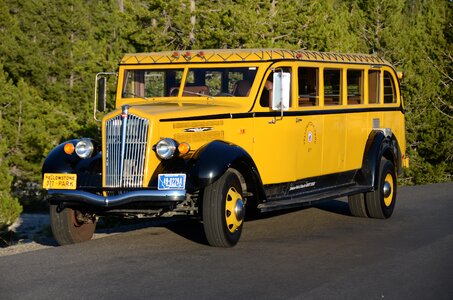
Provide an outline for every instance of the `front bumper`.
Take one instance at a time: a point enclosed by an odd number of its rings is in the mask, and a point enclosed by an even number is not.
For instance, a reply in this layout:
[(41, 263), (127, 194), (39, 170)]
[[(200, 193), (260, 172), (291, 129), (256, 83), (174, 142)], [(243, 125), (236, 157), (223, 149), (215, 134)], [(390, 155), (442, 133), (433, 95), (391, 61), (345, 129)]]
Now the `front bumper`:
[(103, 196), (85, 191), (75, 190), (48, 190), (49, 200), (52, 203), (70, 202), (71, 203), (87, 204), (99, 207), (114, 207), (137, 202), (162, 203), (160, 202), (173, 203), (177, 203), (186, 200), (186, 190), (138, 190), (111, 196)]

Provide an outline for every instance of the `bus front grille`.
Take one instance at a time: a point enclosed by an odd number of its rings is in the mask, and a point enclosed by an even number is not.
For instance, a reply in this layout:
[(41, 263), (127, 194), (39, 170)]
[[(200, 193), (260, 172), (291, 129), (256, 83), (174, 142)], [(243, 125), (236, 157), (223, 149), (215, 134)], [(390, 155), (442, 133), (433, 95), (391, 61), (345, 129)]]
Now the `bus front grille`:
[(124, 113), (115, 117), (107, 121), (105, 130), (106, 142), (105, 165), (105, 186), (115, 188), (131, 188), (143, 186), (145, 157), (146, 153), (148, 130), (149, 124), (148, 120), (134, 115), (130, 115)]

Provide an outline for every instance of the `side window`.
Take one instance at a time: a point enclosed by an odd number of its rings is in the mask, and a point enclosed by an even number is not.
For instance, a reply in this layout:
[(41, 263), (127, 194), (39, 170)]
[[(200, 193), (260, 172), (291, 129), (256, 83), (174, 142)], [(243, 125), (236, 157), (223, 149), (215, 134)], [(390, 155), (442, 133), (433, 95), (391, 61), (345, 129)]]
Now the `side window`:
[(264, 84), (260, 99), (260, 105), (263, 107), (269, 107), (272, 99), (273, 77), (273, 72), (271, 72), (267, 78)]
[(298, 67), (298, 101), (299, 107), (308, 106), (315, 106), (319, 105), (319, 68), (302, 67)]
[(395, 103), (397, 102), (396, 91), (396, 87), (393, 78), (389, 72), (385, 71), (384, 74), (384, 103)]
[(341, 97), (342, 93), (341, 88), (341, 79), (342, 69), (324, 69), (324, 105), (340, 105), (342, 100)]
[(370, 104), (374, 104), (379, 103), (379, 102), (380, 94), (379, 96), (380, 88), (380, 71), (378, 70), (369, 70), (368, 77), (368, 103)]
[(363, 104), (363, 71), (361, 70), (355, 70), (349, 69), (351, 70), (347, 70), (347, 83), (348, 101), (348, 105), (352, 105)]

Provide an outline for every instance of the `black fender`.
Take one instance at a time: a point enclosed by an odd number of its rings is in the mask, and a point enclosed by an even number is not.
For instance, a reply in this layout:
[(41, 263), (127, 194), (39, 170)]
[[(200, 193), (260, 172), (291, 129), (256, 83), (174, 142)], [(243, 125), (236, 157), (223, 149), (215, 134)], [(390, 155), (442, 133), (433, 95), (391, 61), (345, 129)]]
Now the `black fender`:
[(42, 169), (42, 174), (47, 173), (66, 173), (77, 174), (77, 188), (89, 187), (93, 188), (95, 187), (102, 188), (102, 154), (99, 145), (96, 141), (91, 140), (94, 146), (94, 151), (91, 157), (84, 159), (80, 158), (75, 152), (69, 155), (64, 152), (64, 147), (67, 143), (71, 143), (75, 146), (80, 139), (75, 139), (61, 143), (49, 153), (44, 162)]
[(365, 148), (362, 164), (362, 167), (355, 176), (355, 180), (359, 185), (370, 186), (377, 189), (380, 162), (382, 158), (389, 160), (393, 163), (396, 169), (396, 173), (402, 170), (401, 163), (402, 165), (401, 151), (396, 137), (392, 134), (386, 134), (381, 130), (373, 130), (369, 135)]
[(204, 145), (191, 155), (177, 158), (166, 161), (162, 161), (151, 178), (150, 187), (157, 187), (157, 175), (163, 173), (185, 173), (187, 176), (186, 188), (188, 192), (193, 192), (202, 189), (216, 181), (225, 173), (228, 168), (234, 168), (241, 174), (247, 186), (247, 192), (252, 192), (257, 199), (264, 199), (264, 191), (261, 179), (257, 168), (251, 156), (241, 147), (234, 144), (217, 140)]

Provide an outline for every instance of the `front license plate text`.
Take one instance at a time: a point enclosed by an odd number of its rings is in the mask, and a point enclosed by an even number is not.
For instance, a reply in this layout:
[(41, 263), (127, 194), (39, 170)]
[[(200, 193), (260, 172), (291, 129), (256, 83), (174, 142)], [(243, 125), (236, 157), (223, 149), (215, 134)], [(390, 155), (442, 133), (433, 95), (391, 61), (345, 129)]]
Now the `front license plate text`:
[(50, 173), (46, 173), (44, 174), (43, 183), (43, 188), (46, 189), (64, 189), (75, 190), (76, 188), (77, 178), (77, 174), (66, 174)]
[(159, 174), (158, 177), (158, 189), (161, 190), (180, 190), (185, 189), (186, 174)]

